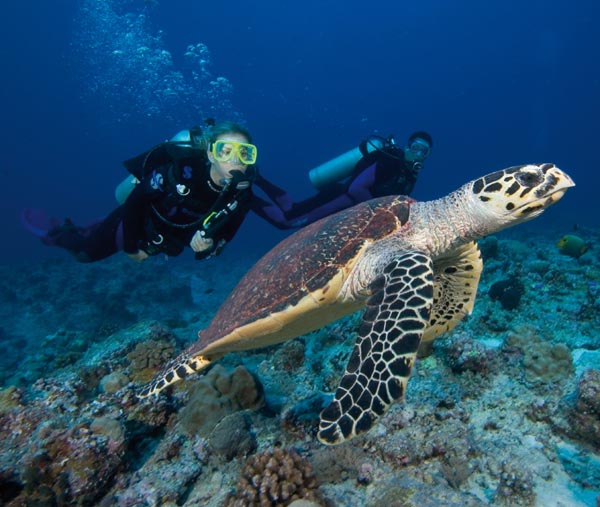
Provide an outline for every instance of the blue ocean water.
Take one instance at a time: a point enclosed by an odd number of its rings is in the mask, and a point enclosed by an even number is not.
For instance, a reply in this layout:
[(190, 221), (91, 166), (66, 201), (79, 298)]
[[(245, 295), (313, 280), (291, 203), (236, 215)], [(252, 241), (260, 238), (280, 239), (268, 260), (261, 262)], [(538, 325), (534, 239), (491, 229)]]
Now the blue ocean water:
[[(9, 3), (3, 6), (1, 48), (4, 70), (1, 82), (2, 121), (2, 229), (4, 237), (0, 260), (35, 259), (62, 254), (43, 247), (20, 227), (19, 214), (23, 207), (41, 207), (57, 217), (69, 216), (78, 224), (104, 215), (114, 207), (113, 189), (126, 173), (120, 162), (208, 116), (240, 118), (250, 129), (260, 150), (261, 172), (302, 198), (312, 193), (307, 170), (355, 146), (369, 133), (394, 134), (401, 141), (418, 128), (433, 134), (435, 147), (413, 193), (418, 200), (439, 197), (482, 173), (525, 162), (552, 161), (569, 172), (579, 186), (558, 206), (531, 227), (597, 225), (598, 155), (595, 126), (600, 115), (600, 45), (595, 34), (600, 15), (597, 1), (513, 2), (442, 1), (358, 3), (309, 0), (301, 3), (265, 1), (252, 5), (234, 0), (224, 3), (142, 0), (120, 1), (65, 0), (61, 2)], [(230, 248), (242, 248), (259, 233), (266, 243), (282, 236), (252, 215)]]
[[(2, 116), (0, 294), (0, 504), (73, 505), (218, 505), (234, 489), (247, 455), (280, 446), (297, 448), (311, 460), (330, 504), (343, 507), (388, 505), (411, 491), (410, 505), (496, 505), (496, 498), (517, 498), (513, 504), (552, 507), (596, 505), (599, 501), (598, 412), (600, 335), (599, 186), (596, 126), (600, 111), (599, 2), (591, 0), (521, 1), (440, 0), (363, 2), (326, 0), (239, 2), (196, 2), (180, 0), (39, 0), (4, 3), (0, 12), (0, 52), (4, 69), (0, 85)], [(353, 346), (361, 316), (355, 315), (285, 344), (225, 356), (211, 372), (178, 384), (172, 394), (143, 402), (134, 394), (171, 358), (193, 342), (249, 267), (284, 235), (251, 214), (221, 256), (197, 263), (189, 250), (173, 261), (160, 256), (139, 265), (122, 255), (90, 265), (76, 263), (65, 251), (45, 247), (21, 227), (22, 209), (33, 206), (83, 225), (115, 208), (114, 189), (126, 174), (122, 161), (209, 117), (243, 121), (258, 144), (260, 171), (300, 199), (313, 193), (308, 177), (309, 169), (352, 148), (371, 133), (394, 134), (401, 144), (413, 130), (430, 131), (435, 145), (412, 195), (419, 200), (434, 199), (483, 174), (524, 162), (554, 162), (571, 175), (578, 185), (538, 219), (481, 242), (485, 263), (474, 312), (416, 361), (407, 395), (366, 435), (348, 446), (324, 447), (315, 438), (320, 409), (335, 390)], [(214, 402), (225, 393), (202, 395), (209, 382), (228, 386), (239, 366), (246, 372), (238, 382), (245, 391), (251, 374), (265, 395), (265, 410)], [(555, 241), (575, 230), (590, 251), (561, 254)], [(210, 414), (216, 418), (193, 427), (196, 414)]]

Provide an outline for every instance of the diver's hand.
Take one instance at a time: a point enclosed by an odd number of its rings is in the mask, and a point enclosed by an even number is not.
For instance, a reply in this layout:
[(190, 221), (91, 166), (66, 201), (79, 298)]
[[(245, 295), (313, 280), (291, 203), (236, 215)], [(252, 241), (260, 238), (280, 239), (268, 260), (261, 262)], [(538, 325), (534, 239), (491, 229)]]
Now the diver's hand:
[(150, 258), (149, 257), (148, 253), (142, 250), (139, 250), (135, 253), (131, 254), (127, 254), (131, 259), (137, 262), (142, 262), (148, 258)]
[(190, 242), (190, 246), (194, 252), (198, 253), (202, 253), (213, 249), (214, 243), (213, 239), (205, 237), (203, 231), (196, 231)]

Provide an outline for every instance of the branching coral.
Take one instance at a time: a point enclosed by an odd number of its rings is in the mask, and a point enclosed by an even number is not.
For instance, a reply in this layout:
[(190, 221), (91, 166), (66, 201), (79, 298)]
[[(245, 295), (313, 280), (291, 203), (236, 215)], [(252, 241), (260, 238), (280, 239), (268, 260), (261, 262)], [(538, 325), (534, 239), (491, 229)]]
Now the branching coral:
[(225, 507), (264, 507), (287, 506), (295, 500), (304, 499), (321, 502), (322, 498), (310, 463), (292, 449), (286, 450), (277, 448), (272, 451), (266, 451), (249, 458), (240, 475), (236, 493), (230, 496), (225, 503)]

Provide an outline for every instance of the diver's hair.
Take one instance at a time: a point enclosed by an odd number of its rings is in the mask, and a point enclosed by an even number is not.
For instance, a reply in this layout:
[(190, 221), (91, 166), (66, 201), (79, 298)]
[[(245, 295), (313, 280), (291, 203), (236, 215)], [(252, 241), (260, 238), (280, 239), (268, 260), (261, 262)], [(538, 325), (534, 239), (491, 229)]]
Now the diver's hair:
[(433, 143), (432, 138), (427, 132), (423, 131), (418, 131), (411, 134), (408, 140), (408, 144), (410, 145), (416, 139), (421, 139), (425, 140), (428, 144), (431, 149), (433, 147)]
[(252, 143), (252, 138), (248, 130), (240, 125), (234, 122), (228, 121), (224, 121), (206, 129), (206, 140), (209, 147), (213, 143), (217, 140), (219, 136), (230, 133), (234, 133), (242, 135), (246, 138), (248, 143)]

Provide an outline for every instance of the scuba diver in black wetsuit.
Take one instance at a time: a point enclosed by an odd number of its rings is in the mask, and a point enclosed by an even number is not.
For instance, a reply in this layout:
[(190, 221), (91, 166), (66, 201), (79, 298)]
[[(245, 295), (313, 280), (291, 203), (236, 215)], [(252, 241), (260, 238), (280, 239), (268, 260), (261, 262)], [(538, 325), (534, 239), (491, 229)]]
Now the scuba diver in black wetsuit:
[[(246, 129), (232, 122), (224, 122), (210, 127), (204, 137), (198, 128), (189, 130), (185, 140), (176, 139), (162, 143), (149, 151), (124, 163), (135, 177), (129, 190), (121, 205), (103, 220), (85, 227), (75, 226), (68, 218), (63, 224), (50, 228), (38, 225), (41, 217), (31, 210), (24, 211), (24, 222), (45, 244), (65, 248), (81, 262), (95, 262), (122, 250), (133, 259), (140, 261), (159, 253), (175, 256), (180, 254), (188, 244), (199, 259), (218, 254), (224, 245), (233, 238), (250, 208), (253, 197), (251, 185), (256, 173), (257, 148), (251, 142), (251, 136)], [(43, 219), (48, 225), (53, 222)]]
[(319, 190), (318, 194), (296, 203), (287, 192), (258, 174), (254, 182), (275, 204), (270, 206), (265, 202), (256, 213), (269, 215), (271, 223), (282, 229), (297, 228), (311, 223), (319, 219), (364, 201), (377, 197), (388, 195), (410, 195), (416, 182), (418, 173), (423, 167), (423, 163), (430, 153), (433, 144), (431, 136), (427, 132), (420, 131), (412, 133), (404, 150), (398, 147), (391, 135), (387, 138), (372, 136), (362, 142), (358, 148), (310, 171), (311, 180)]

